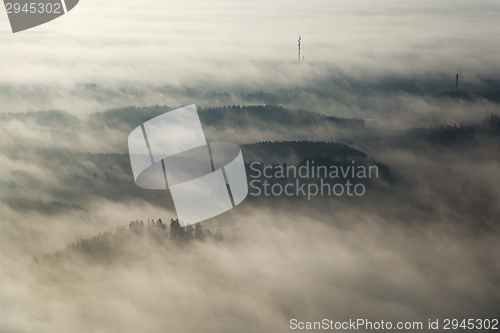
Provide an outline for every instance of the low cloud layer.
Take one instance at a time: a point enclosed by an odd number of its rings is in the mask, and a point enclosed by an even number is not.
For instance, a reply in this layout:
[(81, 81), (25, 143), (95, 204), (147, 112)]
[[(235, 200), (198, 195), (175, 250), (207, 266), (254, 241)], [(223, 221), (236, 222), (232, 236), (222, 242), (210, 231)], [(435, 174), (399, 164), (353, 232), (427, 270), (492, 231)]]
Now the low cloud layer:
[[(172, 330), (186, 332), (234, 332), (289, 331), (289, 320), (318, 321), (328, 318), (337, 321), (362, 318), (374, 321), (421, 321), (426, 325), (428, 319), (473, 317), (494, 318), (498, 316), (500, 269), (494, 257), (498, 251), (498, 158), (492, 158), (498, 145), (497, 132), (477, 131), (476, 137), (450, 145), (445, 141), (429, 141), (440, 129), (408, 130), (386, 131), (375, 127), (345, 128), (333, 126), (353, 139), (353, 144), (389, 166), (394, 176), (394, 183), (380, 182), (368, 187), (364, 197), (322, 198), (250, 197), (235, 209), (203, 223), (204, 228), (223, 230), (226, 239), (223, 243), (197, 242), (180, 247), (167, 239), (161, 243), (148, 238), (132, 237), (118, 250), (119, 258), (107, 257), (101, 264), (78, 257), (54, 265), (43, 259), (46, 254), (65, 250), (67, 244), (127, 225), (130, 220), (169, 219), (175, 216), (168, 192), (136, 189), (120, 140), (126, 140), (130, 125), (129, 108), (95, 116), (89, 121), (64, 122), (73, 117), (51, 112), (4, 116), (1, 123), (6, 133), (15, 133), (15, 141), (3, 140), (3, 171), (0, 189), (3, 215), (1, 250), (5, 269), (0, 290), (4, 303), (2, 330), (54, 332), (117, 331), (123, 332)], [(284, 122), (283, 132), (300, 133), (309, 128), (312, 139), (324, 125), (313, 122), (322, 115), (309, 114), (310, 126), (293, 111), (269, 106), (262, 114), (246, 111), (247, 118), (241, 127), (248, 144), (266, 134), (259, 122), (272, 119), (273, 113), (289, 115), (290, 127)], [(208, 133), (220, 132), (217, 139), (223, 139), (235, 111), (228, 108), (206, 112), (204, 123), (208, 125), (214, 111), (227, 113), (226, 122), (214, 123)], [(268, 143), (264, 151), (256, 144), (252, 154), (267, 154), (268, 158), (280, 164), (283, 145)], [(161, 111), (154, 108), (132, 109), (138, 115)], [(106, 148), (101, 148), (98, 138), (108, 138)], [(302, 119), (303, 128), (293, 123), (295, 119)], [(104, 152), (112, 146), (118, 153)]]
[[(257, 1), (243, 3), (188, 1), (169, 3), (152, 0), (133, 2), (83, 0), (71, 13), (46, 25), (12, 36), (5, 15), (0, 15), (0, 175), (0, 299), (0, 332), (287, 332), (292, 318), (302, 321), (365, 319), (373, 321), (422, 321), (425, 329), (428, 319), (498, 318), (500, 314), (500, 267), (498, 263), (500, 160), (498, 156), (500, 129), (498, 118), (500, 95), (497, 36), (499, 4), (493, 1), (347, 2), (315, 1), (306, 3)], [(224, 231), (225, 242), (194, 242), (186, 246), (133, 236), (106, 262), (93, 262), (80, 255), (54, 265), (44, 258), (46, 254), (67, 253), (66, 244), (116, 230), (134, 220), (162, 219), (167, 222), (176, 215), (169, 192), (139, 189), (134, 183), (126, 147), (129, 131), (155, 115), (189, 104), (198, 105), (207, 141), (226, 141), (241, 144), (249, 159), (261, 159), (268, 163), (298, 162), (328, 154), (336, 162), (351, 158), (339, 151), (357, 151), (365, 163), (381, 163), (389, 168), (391, 178), (372, 181), (363, 197), (249, 197), (234, 209), (202, 224), (205, 229)], [(303, 62), (297, 65), (297, 37), (301, 34)], [(455, 74), (460, 73), (459, 90), (455, 91)]]

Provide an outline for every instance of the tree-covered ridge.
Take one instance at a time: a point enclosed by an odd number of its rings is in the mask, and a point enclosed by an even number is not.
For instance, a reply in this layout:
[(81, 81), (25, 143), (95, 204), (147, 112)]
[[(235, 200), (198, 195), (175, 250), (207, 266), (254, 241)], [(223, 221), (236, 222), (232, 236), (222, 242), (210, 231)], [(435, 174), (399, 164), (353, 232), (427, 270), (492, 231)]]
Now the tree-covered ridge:
[(292, 158), (299, 161), (321, 157), (331, 156), (336, 160), (349, 161), (355, 159), (367, 159), (366, 153), (342, 143), (318, 141), (282, 141), (276, 142), (264, 141), (264, 142), (242, 145), (242, 151), (246, 162), (253, 161), (259, 161), (265, 163), (281, 163), (285, 162), (289, 163)]
[(309, 127), (314, 126), (323, 126), (330, 122), (335, 125), (347, 127), (364, 127), (364, 120), (360, 119), (355, 119), (335, 117), (327, 117), (318, 113), (299, 109), (300, 110), (289, 109), (276, 105), (245, 105), (243, 106), (228, 106), (220, 107), (200, 108), (200, 118), (203, 125), (218, 127), (226, 126), (237, 127), (250, 127), (257, 122), (271, 126)]
[[(355, 119), (335, 117), (328, 117), (311, 111), (290, 109), (275, 105), (246, 105), (242, 106), (234, 105), (232, 106), (198, 108), (200, 120), (204, 127), (212, 126), (218, 128), (228, 127), (245, 128), (256, 126), (263, 126), (270, 127), (278, 125), (281, 126), (309, 127), (330, 125), (345, 127), (364, 128), (364, 120), (360, 119)], [(113, 128), (117, 128), (125, 131), (129, 131), (150, 119), (176, 108), (177, 107), (162, 106), (156, 105), (147, 107), (138, 107), (132, 106), (114, 109), (94, 114), (90, 118), (91, 123), (96, 126), (105, 125)]]
[[(51, 199), (42, 199), (35, 193), (41, 182), (21, 169), (12, 173), (15, 177), (13, 181), (7, 182), (0, 182), (0, 201), (6, 204), (11, 208), (17, 210), (33, 210), (48, 215), (66, 213), (70, 210), (84, 212), (89, 203), (97, 198), (101, 198), (114, 202), (125, 202), (129, 200), (140, 199), (158, 207), (165, 207), (168, 194), (141, 188), (136, 185), (133, 178), (128, 154), (104, 154), (81, 153), (65, 150), (61, 151), (53, 150), (39, 150), (32, 153), (30, 158), (37, 160), (52, 177), (59, 180), (60, 184), (64, 184), (64, 188), (56, 190), (63, 195)], [(244, 145), (241, 148), (247, 168), (247, 175), (251, 174), (247, 164), (254, 162), (261, 162), (266, 165), (285, 163), (289, 165), (299, 166), (304, 164), (306, 160), (315, 161), (316, 165), (326, 165), (349, 166), (354, 160), (357, 165), (378, 165), (383, 180), (390, 180), (390, 171), (388, 167), (381, 164), (368, 157), (364, 152), (340, 143), (330, 142), (298, 141), (283, 141), (279, 142), (266, 142)]]
[(422, 141), (431, 144), (447, 146), (464, 145), (473, 145), (478, 144), (481, 139), (492, 139), (496, 141), (500, 140), (500, 117), (493, 114), (488, 118), (477, 124), (467, 125), (459, 124), (434, 126), (429, 128), (415, 128), (408, 131), (403, 137), (402, 144), (409, 145), (413, 141)]
[(76, 242), (70, 242), (65, 249), (44, 255), (41, 261), (36, 257), (33, 258), (34, 262), (39, 264), (50, 265), (60, 264), (67, 260), (78, 258), (91, 262), (98, 263), (110, 263), (128, 256), (130, 250), (134, 248), (134, 245), (140, 242), (145, 242), (152, 247), (157, 246), (189, 246), (194, 242), (220, 242), (224, 241), (224, 236), (222, 231), (219, 227), (214, 234), (208, 229), (203, 229), (202, 225), (198, 222), (194, 227), (190, 225), (182, 227), (178, 219), (171, 219), (169, 224), (164, 223), (160, 218), (156, 221), (152, 220), (145, 222), (137, 220), (131, 221), (128, 226), (118, 226), (115, 233), (107, 231), (90, 238), (85, 239), (81, 239)]

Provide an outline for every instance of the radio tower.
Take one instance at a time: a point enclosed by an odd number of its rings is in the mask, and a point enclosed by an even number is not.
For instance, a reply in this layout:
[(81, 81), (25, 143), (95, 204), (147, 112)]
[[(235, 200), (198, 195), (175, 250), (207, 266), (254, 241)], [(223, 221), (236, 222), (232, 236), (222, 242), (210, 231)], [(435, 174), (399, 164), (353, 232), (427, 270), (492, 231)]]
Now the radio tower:
[(300, 52), (301, 42), (301, 38), (299, 35), (298, 44), (298, 61), (300, 64)]

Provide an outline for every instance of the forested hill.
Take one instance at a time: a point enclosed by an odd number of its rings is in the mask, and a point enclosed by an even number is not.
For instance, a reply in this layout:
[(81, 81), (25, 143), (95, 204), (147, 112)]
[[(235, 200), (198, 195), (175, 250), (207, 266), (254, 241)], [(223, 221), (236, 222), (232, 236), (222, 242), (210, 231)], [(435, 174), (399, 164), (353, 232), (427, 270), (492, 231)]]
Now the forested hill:
[[(137, 186), (134, 181), (128, 154), (97, 154), (66, 150), (60, 151), (45, 151), (30, 152), (29, 159), (40, 161), (46, 169), (47, 176), (58, 180), (58, 184), (63, 184), (64, 188), (58, 190), (52, 199), (43, 200), (36, 193), (38, 183), (22, 173), (23, 178), (6, 183), (0, 182), (0, 201), (12, 208), (18, 210), (31, 210), (50, 215), (66, 212), (70, 209), (85, 212), (90, 201), (99, 198), (115, 202), (123, 202), (128, 200), (141, 199), (153, 205), (161, 207), (165, 206), (165, 199), (154, 191), (143, 189)], [(314, 160), (317, 164), (347, 166), (353, 161), (358, 165), (378, 165), (383, 180), (390, 181), (390, 171), (388, 167), (375, 161), (363, 152), (343, 144), (330, 142), (294, 141), (284, 141), (282, 142), (265, 142), (243, 145), (242, 150), (245, 162), (261, 162), (268, 165), (275, 164), (301, 165), (306, 160)], [(61, 192), (61, 196), (56, 195)]]
[[(329, 117), (313, 112), (302, 110), (295, 110), (273, 105), (252, 105), (250, 106), (236, 106), (220, 107), (198, 108), (200, 119), (203, 126), (221, 128), (227, 127), (238, 128), (258, 127), (271, 128), (276, 125), (287, 127), (312, 127), (329, 125), (353, 128), (364, 128), (364, 120), (347, 118)], [(120, 108), (94, 114), (90, 118), (91, 122), (96, 126), (104, 124), (110, 127), (120, 129), (124, 131), (129, 131), (140, 125), (146, 121), (154, 117), (176, 108), (165, 106), (154, 106), (138, 108), (131, 105), (130, 107)]]
[(469, 146), (474, 146), (479, 144), (484, 140), (500, 144), (500, 118), (496, 114), (491, 116), (476, 124), (462, 125), (464, 124), (440, 125), (428, 128), (417, 128), (409, 129), (398, 138), (393, 138), (387, 143), (391, 146), (397, 145), (407, 148), (418, 147), (422, 144), (428, 144), (436, 147), (447, 148)]
[(246, 162), (253, 161), (260, 161), (264, 163), (284, 163), (282, 162), (292, 163), (297, 160), (314, 159), (320, 157), (330, 156), (338, 160), (367, 160), (366, 153), (341, 143), (316, 141), (289, 141), (273, 142), (267, 141), (263, 142), (243, 145), (242, 148), (243, 155)]
[(204, 229), (199, 222), (194, 225), (181, 226), (178, 219), (171, 219), (168, 224), (159, 219), (157, 220), (137, 221), (131, 221), (128, 226), (119, 226), (114, 233), (108, 231), (89, 238), (79, 240), (75, 242), (70, 242), (65, 249), (43, 255), (40, 259), (34, 256), (33, 263), (37, 265), (47, 265), (51, 266), (63, 264), (67, 261), (82, 260), (88, 263), (99, 264), (109, 264), (120, 260), (129, 261), (147, 256), (148, 252), (142, 250), (146, 247), (149, 251), (175, 247), (181, 247), (184, 252), (197, 242), (212, 242), (219, 243), (224, 242), (224, 232), (218, 227), (214, 233), (208, 229)]

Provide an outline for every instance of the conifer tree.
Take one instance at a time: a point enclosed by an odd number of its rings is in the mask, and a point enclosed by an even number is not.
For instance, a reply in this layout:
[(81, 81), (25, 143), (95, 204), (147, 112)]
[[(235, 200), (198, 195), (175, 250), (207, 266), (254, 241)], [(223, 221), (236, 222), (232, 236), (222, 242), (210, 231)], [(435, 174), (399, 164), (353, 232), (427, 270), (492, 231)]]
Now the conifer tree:
[(180, 224), (178, 219), (171, 219), (170, 228), (170, 239), (176, 241), (183, 241), (185, 236), (184, 229)]
[(206, 240), (205, 239), (205, 234), (201, 225), (199, 221), (198, 223), (196, 223), (194, 230), (194, 239), (202, 241)]

